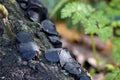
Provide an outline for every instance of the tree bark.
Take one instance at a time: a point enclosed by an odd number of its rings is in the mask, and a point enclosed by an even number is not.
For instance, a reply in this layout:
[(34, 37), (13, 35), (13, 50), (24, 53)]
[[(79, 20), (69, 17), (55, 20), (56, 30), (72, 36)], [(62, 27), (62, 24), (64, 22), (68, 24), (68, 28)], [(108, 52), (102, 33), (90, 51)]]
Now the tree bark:
[[(34, 38), (34, 42), (36, 42), (40, 48), (41, 52), (41, 53), (40, 57), (36, 60), (25, 61), (23, 60), (22, 59), (18, 50), (17, 49), (15, 44), (11, 44), (11, 42), (7, 35), (5, 30), (4, 27), (2, 19), (0, 21), (0, 28), (2, 32), (0, 32), (1, 36), (0, 34), (0, 80), (74, 80), (71, 76), (67, 75), (64, 75), (60, 66), (59, 67), (59, 63), (51, 63), (47, 61), (44, 57), (44, 52), (45, 50), (53, 47), (42, 30), (41, 26), (40, 24), (35, 22), (31, 22), (25, 18), (24, 19), (24, 14), (23, 14), (21, 9), (19, 7), (18, 3), (14, 0), (0, 0), (0, 4), (4, 5), (8, 11), (9, 15), (8, 16), (9, 24), (13, 33), (16, 35), (18, 32), (22, 31), (26, 31), (31, 32)], [(35, 33), (37, 32), (38, 33), (40, 37), (39, 39), (35, 37)], [(4, 32), (3, 30), (4, 28)]]

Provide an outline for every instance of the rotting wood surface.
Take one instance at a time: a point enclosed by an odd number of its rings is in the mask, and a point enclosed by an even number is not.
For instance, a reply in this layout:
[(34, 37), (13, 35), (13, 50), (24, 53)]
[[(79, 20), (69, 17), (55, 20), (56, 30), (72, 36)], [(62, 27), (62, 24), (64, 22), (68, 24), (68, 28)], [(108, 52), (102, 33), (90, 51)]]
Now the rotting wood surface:
[[(31, 33), (32, 33), (33, 37), (34, 37), (34, 41), (37, 43), (41, 50), (41, 55), (38, 60), (24, 61), (22, 60), (18, 51), (16, 48), (15, 44), (11, 44), (10, 40), (9, 39), (6, 34), (6, 32), (4, 29), (4, 35), (3, 33), (1, 37), (0, 35), (0, 80), (34, 80), (74, 80), (73, 78), (68, 75), (65, 76), (63, 72), (61, 72), (61, 67), (55, 63), (53, 63), (47, 62), (45, 58), (44, 57), (44, 51), (49, 48), (52, 48), (52, 46), (48, 39), (47, 38), (43, 31), (42, 33), (41, 27), (38, 23), (30, 22), (29, 20), (25, 19), (21, 9), (20, 9), (18, 4), (17, 4), (15, 0), (0, 0), (0, 3), (4, 5), (7, 9), (9, 13), (8, 19), (12, 30), (14, 33), (15, 34), (16, 34), (21, 31), (27, 31)], [(39, 39), (35, 38), (34, 34), (37, 32), (39, 32), (40, 37)], [(0, 20), (0, 28), (2, 29), (4, 26), (2, 20)]]

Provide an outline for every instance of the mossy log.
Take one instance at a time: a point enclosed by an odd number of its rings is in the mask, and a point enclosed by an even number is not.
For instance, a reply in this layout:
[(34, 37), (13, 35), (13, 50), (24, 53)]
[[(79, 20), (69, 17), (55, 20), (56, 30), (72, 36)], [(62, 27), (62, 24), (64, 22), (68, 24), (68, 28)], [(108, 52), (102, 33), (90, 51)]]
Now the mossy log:
[[(41, 52), (41, 54), (37, 60), (33, 60), (27, 61), (22, 60), (22, 59), (19, 52), (16, 47), (17, 47), (15, 42), (14, 42), (15, 44), (11, 43), (11, 41), (7, 35), (7, 31), (6, 33), (2, 19), (0, 19), (0, 54), (0, 80), (74, 80), (73, 77), (72, 77), (68, 75), (64, 75), (60, 66), (56, 63), (51, 63), (47, 61), (44, 57), (44, 52), (45, 50), (53, 47), (47, 38), (44, 32), (42, 31), (41, 26), (39, 23), (33, 22), (30, 21), (25, 18), (23, 13), (18, 4), (15, 0), (0, 0), (0, 4), (4, 5), (8, 11), (9, 15), (8, 16), (9, 24), (13, 33), (16, 35), (18, 32), (22, 31), (26, 31), (31, 32), (34, 38), (34, 42), (36, 42), (40, 48)], [(36, 32), (37, 33), (39, 33), (39, 39), (35, 37)]]

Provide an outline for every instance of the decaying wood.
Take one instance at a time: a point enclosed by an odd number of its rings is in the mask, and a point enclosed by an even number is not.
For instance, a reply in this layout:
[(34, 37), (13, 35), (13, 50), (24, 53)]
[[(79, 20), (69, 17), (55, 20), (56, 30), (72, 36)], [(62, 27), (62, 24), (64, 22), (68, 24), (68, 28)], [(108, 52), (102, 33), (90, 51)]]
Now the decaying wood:
[[(6, 34), (7, 33), (5, 30), (4, 35), (3, 33), (1, 37), (0, 35), (0, 80), (2, 79), (7, 80), (74, 80), (71, 76), (67, 75), (65, 77), (65, 75), (62, 71), (61, 67), (57, 64), (55, 63), (51, 63), (47, 61), (46, 60), (44, 57), (44, 51), (47, 49), (52, 48), (52, 46), (48, 39), (47, 39), (45, 34), (44, 33), (41, 29), (41, 25), (39, 23), (31, 22), (25, 18), (24, 19), (24, 15), (22, 11), (19, 7), (19, 6), (15, 0), (0, 0), (0, 4), (4, 5), (8, 11), (9, 13), (8, 18), (9, 22), (9, 26), (11, 27), (12, 32), (16, 35), (18, 32), (23, 31), (27, 31), (33, 34), (34, 40), (38, 45), (40, 47), (41, 53), (40, 57), (37, 60), (25, 61), (22, 60), (20, 54), (17, 49), (15, 44), (11, 44), (11, 42), (9, 38), (8, 38)], [(4, 26), (2, 20), (0, 20), (0, 28), (4, 28)], [(39, 39), (35, 37), (36, 32), (39, 33)]]

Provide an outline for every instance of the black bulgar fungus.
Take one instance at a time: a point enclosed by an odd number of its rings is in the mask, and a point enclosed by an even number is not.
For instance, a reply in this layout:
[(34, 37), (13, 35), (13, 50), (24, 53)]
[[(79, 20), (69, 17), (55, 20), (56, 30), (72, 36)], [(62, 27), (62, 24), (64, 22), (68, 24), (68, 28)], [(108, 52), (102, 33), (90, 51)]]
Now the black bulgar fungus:
[(41, 22), (42, 27), (44, 32), (48, 34), (54, 35), (58, 35), (58, 32), (57, 32), (54, 24), (49, 20), (45, 20)]
[(21, 9), (26, 10), (28, 9), (30, 0), (15, 0), (18, 2)]
[(46, 51), (45, 52), (45, 57), (48, 61), (53, 62), (58, 62), (59, 60), (59, 55), (58, 54), (60, 50), (59, 48), (57, 49), (52, 48), (54, 49), (49, 49)]
[(63, 49), (63, 51), (62, 49), (59, 55), (60, 59), (60, 63), (62, 67), (70, 73), (76, 75), (80, 75), (81, 73), (81, 68), (80, 70), (81, 67), (71, 56), (69, 52)]
[(59, 37), (60, 36), (48, 36), (49, 39), (51, 43), (52, 43), (55, 48), (62, 48), (62, 43)]
[(54, 48), (62, 48), (62, 43), (58, 44), (53, 44), (54, 46)]
[(35, 57), (38, 52), (39, 54), (39, 48), (36, 43), (32, 42), (27, 42), (29, 43), (21, 43), (19, 44), (19, 48), (18, 48), (23, 59), (28, 60), (29, 60)]
[[(63, 68), (69, 72), (69, 73), (78, 77), (81, 77), (79, 78), (80, 80), (91, 80), (90, 77), (87, 75), (86, 70), (85, 69), (81, 67), (81, 65), (77, 63), (78, 62), (74, 60), (71, 56), (69, 52), (70, 51), (64, 50), (66, 49), (61, 49), (60, 53), (59, 51), (60, 64)], [(88, 76), (89, 77), (89, 78), (83, 77), (82, 78), (82, 79), (81, 78), (82, 75)]]
[(19, 32), (16, 37), (18, 41), (22, 43), (31, 42), (33, 39), (32, 34), (28, 33), (30, 32), (23, 31), (21, 32)]
[[(33, 20), (31, 20), (31, 16), (33, 18), (37, 18), (32, 16), (36, 15), (39, 15), (39, 20), (37, 21), (41, 23), (43, 20), (47, 19), (48, 11), (47, 10), (43, 5), (32, 2), (34, 3), (32, 4), (31, 5), (28, 9), (26, 13), (28, 14), (26, 15), (31, 21), (36, 22)], [(30, 10), (32, 14), (31, 15), (29, 13)], [(37, 13), (35, 14), (32, 13)]]
[(88, 76), (82, 76), (78, 79), (81, 80), (90, 80), (92, 79)]
[[(37, 2), (37, 0), (17, 0), (20, 5), (20, 6), (24, 11), (26, 13), (24, 13), (26, 17), (30, 20), (34, 22), (40, 22), (42, 26), (42, 29), (46, 34), (48, 38), (55, 48), (47, 50), (46, 52), (45, 50), (45, 57), (48, 61), (53, 62), (60, 62), (61, 67), (62, 67), (70, 73), (74, 75), (76, 75), (79, 80), (91, 80), (91, 79), (86, 73), (84, 69), (84, 68), (81, 67), (80, 64), (77, 63), (71, 56), (69, 52), (69, 51), (66, 50), (61, 48), (62, 46), (62, 42), (61, 42), (59, 37), (58, 36), (58, 32), (57, 32), (54, 24), (49, 20), (47, 20), (48, 11), (47, 10), (40, 2)], [(20, 32), (22, 33), (18, 33), (17, 38), (19, 42), (22, 42), (19, 45), (19, 51), (20, 51), (23, 58), (27, 60), (29, 60), (35, 57), (36, 53), (39, 52), (39, 47), (33, 42), (32, 41), (32, 35), (28, 33)], [(40, 35), (36, 33), (37, 34), (35, 34), (37, 38), (40, 38)]]
[(59, 37), (57, 36), (48, 36), (49, 39), (51, 43), (56, 44), (60, 43), (61, 42)]
[(63, 68), (65, 64), (69, 62), (72, 62), (73, 60), (73, 59), (70, 54), (69, 51), (64, 50), (66, 49), (62, 49), (59, 54), (60, 62), (60, 63)]
[[(46, 9), (41, 2), (36, 0), (26, 0), (28, 1), (22, 0), (17, 0), (17, 1), (22, 9), (23, 9), (25, 13), (24, 13), (27, 18), (32, 21), (34, 22), (38, 21), (36, 22), (40, 22), (46, 19), (47, 19), (48, 13), (47, 7)], [(36, 15), (38, 17), (36, 20)], [(39, 14), (39, 18), (38, 16)]]
[(34, 58), (36, 53), (35, 51), (28, 51), (21, 53), (22, 58), (25, 60), (30, 60)]
[(80, 65), (75, 61), (67, 63), (64, 65), (64, 69), (68, 71), (70, 73), (78, 76), (79, 75), (80, 75), (82, 71), (81, 72)]
[(34, 51), (39, 52), (39, 48), (35, 42), (30, 42), (26, 43), (23, 43), (19, 44), (19, 50), (21, 53), (29, 51)]
[(29, 19), (34, 22), (39, 22), (40, 18), (38, 13), (37, 12), (37, 11), (30, 9), (32, 10), (30, 10), (26, 13), (26, 17), (27, 15)]

